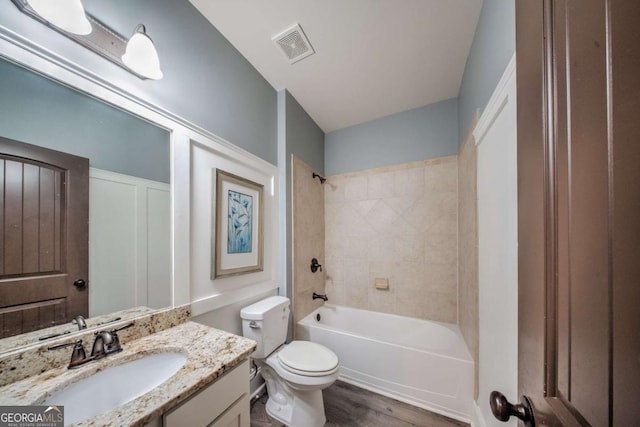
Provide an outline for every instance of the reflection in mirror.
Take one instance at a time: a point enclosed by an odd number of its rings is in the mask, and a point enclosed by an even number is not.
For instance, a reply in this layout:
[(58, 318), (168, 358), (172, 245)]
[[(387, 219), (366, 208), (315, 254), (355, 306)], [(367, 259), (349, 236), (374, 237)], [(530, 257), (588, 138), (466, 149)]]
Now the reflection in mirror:
[[(29, 324), (44, 328), (59, 324), (63, 331), (77, 328), (69, 322), (76, 316), (109, 318), (113, 312), (137, 312), (132, 307), (146, 306), (155, 309), (169, 306), (172, 300), (170, 185), (170, 135), (166, 130), (103, 102), (0, 58), (0, 154), (4, 153), (2, 140), (13, 140), (89, 159), (88, 238), (89, 242), (88, 277), (85, 288), (88, 299), (88, 313), (74, 313), (59, 304), (36, 304), (26, 311), (4, 304), (7, 288), (1, 285), (16, 277), (16, 270), (4, 270), (9, 261), (6, 254), (22, 253), (22, 261), (13, 259), (11, 263), (23, 265), (25, 259), (34, 259), (32, 251), (47, 252), (37, 243), (25, 246), (24, 232), (16, 233), (18, 239), (5, 238), (18, 225), (6, 221), (5, 215), (0, 231), (0, 318), (1, 338), (29, 332)], [(3, 181), (7, 164), (16, 169), (15, 161), (4, 156), (1, 160)], [(59, 271), (49, 268), (30, 270), (20, 267), (27, 276), (35, 271)], [(16, 207), (22, 203), (3, 199), (3, 205)], [(11, 292), (21, 293), (20, 282), (14, 282)], [(83, 277), (68, 278), (81, 288)], [(42, 223), (41, 217), (35, 216), (36, 225)], [(46, 295), (35, 301), (48, 301)], [(88, 327), (99, 322), (88, 320)], [(35, 242), (45, 239), (36, 235)], [(51, 332), (42, 330), (43, 337)], [(43, 173), (34, 171), (36, 177)], [(36, 194), (43, 193), (36, 187)], [(66, 266), (63, 258), (61, 269)], [(0, 342), (0, 353), (4, 346)]]
[[(17, 349), (22, 349), (26, 347), (41, 344), (57, 338), (65, 337), (69, 337), (74, 333), (79, 331), (78, 327), (73, 321), (54, 326), (36, 330), (0, 339), (0, 354)], [(144, 315), (152, 313), (157, 310), (141, 306), (97, 316), (85, 320), (86, 326), (86, 330), (93, 329), (110, 329), (110, 325), (123, 320), (139, 318)]]

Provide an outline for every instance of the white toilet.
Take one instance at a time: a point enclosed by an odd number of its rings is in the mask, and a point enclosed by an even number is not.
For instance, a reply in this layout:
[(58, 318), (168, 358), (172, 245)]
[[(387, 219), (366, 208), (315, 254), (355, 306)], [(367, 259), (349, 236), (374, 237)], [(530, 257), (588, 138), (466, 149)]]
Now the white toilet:
[(322, 394), (322, 390), (334, 383), (338, 376), (339, 364), (338, 357), (329, 349), (316, 343), (305, 341), (293, 341), (289, 344), (285, 344), (287, 334), (290, 300), (284, 297), (273, 296), (241, 309), (244, 336), (257, 341), (257, 349), (251, 356), (259, 367), (266, 382), (269, 398), (266, 405), (267, 414), (290, 427), (322, 427), (326, 421)]

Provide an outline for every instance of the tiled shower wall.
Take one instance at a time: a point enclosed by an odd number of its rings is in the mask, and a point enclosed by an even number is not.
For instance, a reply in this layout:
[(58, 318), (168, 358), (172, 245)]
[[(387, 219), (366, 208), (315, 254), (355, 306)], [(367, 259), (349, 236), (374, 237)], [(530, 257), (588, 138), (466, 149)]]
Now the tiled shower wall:
[[(457, 155), (441, 158), (332, 176), (324, 186), (326, 292), (331, 303), (365, 309), (453, 323), (458, 322), (457, 254), (458, 176)], [(374, 285), (376, 278), (388, 279), (389, 290), (377, 290)]]
[(313, 300), (312, 296), (313, 292), (324, 293), (324, 271), (311, 272), (310, 266), (312, 258), (317, 258), (320, 264), (324, 264), (324, 242), (325, 238), (324, 223), (324, 187), (319, 180), (312, 177), (313, 169), (299, 158), (292, 156), (292, 217), (293, 223), (292, 240), (293, 290), (292, 294), (294, 335), (295, 339), (297, 322), (323, 304), (321, 299)]

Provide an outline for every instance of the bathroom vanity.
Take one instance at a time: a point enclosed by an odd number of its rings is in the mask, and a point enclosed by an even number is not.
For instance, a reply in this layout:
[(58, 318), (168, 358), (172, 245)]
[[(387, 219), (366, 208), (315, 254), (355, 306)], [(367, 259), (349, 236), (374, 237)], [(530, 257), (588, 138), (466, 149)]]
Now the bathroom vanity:
[[(75, 397), (65, 402), (65, 426), (70, 420), (73, 426), (105, 426), (109, 425), (156, 426), (212, 425), (217, 426), (249, 426), (249, 355), (256, 349), (255, 341), (189, 321), (185, 316), (177, 316), (183, 320), (176, 326), (174, 309), (165, 313), (170, 320), (162, 319), (163, 313), (157, 313), (134, 320), (134, 326), (119, 332), (123, 351), (87, 363), (75, 369), (67, 369), (71, 348), (48, 350), (51, 345), (23, 350), (21, 354), (5, 354), (0, 356), (0, 405), (54, 405), (72, 385), (80, 390)], [(141, 395), (120, 399), (120, 395), (141, 381), (136, 378), (146, 363), (155, 364), (151, 374), (146, 376), (157, 383)], [(164, 359), (180, 363), (166, 376), (166, 380), (154, 378), (156, 372), (162, 376)], [(81, 339), (90, 346), (95, 331), (90, 331)], [(63, 338), (55, 341), (59, 343), (78, 340), (76, 335), (73, 339)], [(86, 413), (95, 403), (94, 413)], [(99, 391), (107, 388), (102, 397)]]
[(245, 360), (185, 402), (170, 410), (154, 420), (149, 424), (154, 426), (177, 427), (203, 425), (214, 427), (243, 426), (249, 426), (249, 411), (250, 411), (248, 374), (249, 370), (249, 361)]

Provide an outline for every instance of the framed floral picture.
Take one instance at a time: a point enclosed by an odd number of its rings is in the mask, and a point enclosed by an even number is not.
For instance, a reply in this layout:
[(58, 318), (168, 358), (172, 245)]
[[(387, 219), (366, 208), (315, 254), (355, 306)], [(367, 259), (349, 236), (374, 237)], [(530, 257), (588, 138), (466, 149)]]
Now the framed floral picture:
[(241, 177), (219, 169), (215, 169), (214, 182), (215, 193), (214, 200), (214, 228), (212, 267), (212, 279), (226, 276), (250, 273), (263, 270), (263, 185), (251, 181)]

